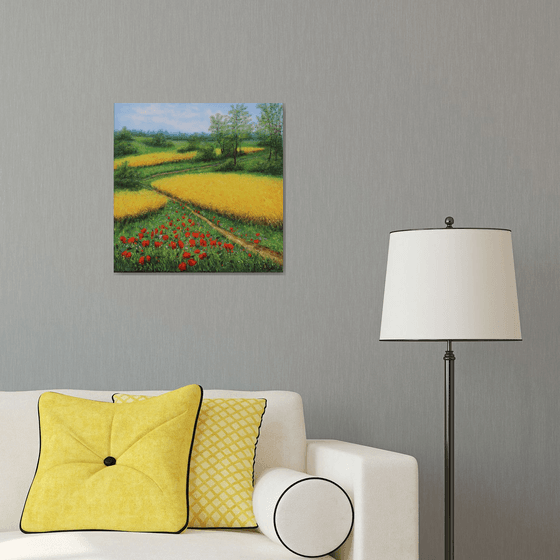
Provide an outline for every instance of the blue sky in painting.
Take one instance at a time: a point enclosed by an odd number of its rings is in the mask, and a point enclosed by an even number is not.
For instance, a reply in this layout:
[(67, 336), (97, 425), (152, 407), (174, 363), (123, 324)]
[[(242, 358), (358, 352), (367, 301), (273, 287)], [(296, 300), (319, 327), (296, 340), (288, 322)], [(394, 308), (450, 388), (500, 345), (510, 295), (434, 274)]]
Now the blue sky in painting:
[[(219, 113), (226, 115), (231, 107), (232, 103), (114, 103), (114, 129), (119, 130), (125, 127), (134, 130), (152, 131), (165, 130), (169, 132), (183, 132), (187, 133), (200, 132), (207, 132), (210, 125), (210, 116)], [(254, 123), (260, 111), (256, 107), (257, 103), (245, 103)]]

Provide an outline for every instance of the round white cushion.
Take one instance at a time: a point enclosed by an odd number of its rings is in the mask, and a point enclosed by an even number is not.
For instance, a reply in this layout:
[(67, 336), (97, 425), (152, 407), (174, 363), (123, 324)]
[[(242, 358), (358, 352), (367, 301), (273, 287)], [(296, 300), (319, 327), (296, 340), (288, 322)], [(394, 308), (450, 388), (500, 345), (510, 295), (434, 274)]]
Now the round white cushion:
[(253, 509), (260, 530), (271, 539), (283, 545), (292, 552), (304, 557), (317, 557), (330, 554), (343, 544), (349, 535), (352, 528), (354, 515), (351, 500), (344, 490), (332, 481), (284, 468), (273, 468), (265, 471), (255, 484), (253, 496)]

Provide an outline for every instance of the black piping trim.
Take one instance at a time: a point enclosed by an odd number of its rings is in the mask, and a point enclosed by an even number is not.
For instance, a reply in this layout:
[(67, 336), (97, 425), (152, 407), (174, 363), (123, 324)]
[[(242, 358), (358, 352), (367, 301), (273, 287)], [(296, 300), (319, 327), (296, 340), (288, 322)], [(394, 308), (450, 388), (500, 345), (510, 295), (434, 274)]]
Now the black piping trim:
[(413, 229), (395, 230), (390, 232), (390, 234), (395, 233), (403, 232), (422, 231), (446, 230), (452, 230), (450, 231), (459, 230), (480, 230), (503, 231), (507, 231), (511, 233), (511, 229), (499, 228), (470, 228), (464, 227), (466, 228), (456, 227), (444, 227), (442, 228), (421, 228)]
[[(276, 535), (284, 547), (288, 549), (291, 552), (305, 558), (318, 558), (326, 555), (330, 555), (346, 542), (352, 531), (354, 523), (354, 510), (352, 502), (346, 491), (334, 481), (321, 477), (310, 476), (295, 482), (286, 488), (279, 497), (274, 508), (273, 517), (274, 528)], [(324, 552), (326, 553), (311, 556), (302, 554), (290, 548), (282, 539), (279, 534), (276, 522), (276, 515), (278, 506), (284, 495), (297, 484), (307, 481), (308, 480), (322, 480), (330, 483), (338, 487), (346, 496), (349, 502), (351, 509), (352, 517), (349, 532), (341, 543), (334, 549), (329, 552)]]
[[(129, 533), (134, 532), (152, 534), (178, 534), (183, 532), (187, 527), (190, 513), (189, 504), (189, 482), (190, 464), (197, 425), (203, 398), (203, 389), (199, 384), (200, 392), (201, 390), (198, 408), (193, 428), (187, 469), (186, 488), (186, 497), (187, 517), (185, 525), (177, 531), (128, 531), (105, 529), (85, 529), (65, 530), (43, 531), (25, 531), (21, 524), (27, 501), (38, 469), (41, 453), (41, 442), (40, 413), (39, 408), (40, 400), (44, 393), (40, 395), (37, 406), (39, 421), (39, 456), (37, 461), (37, 465), (33, 479), (26, 498), (20, 519), (19, 527), (21, 532), (25, 534), (63, 533), (70, 532), (112, 532)], [(48, 392), (60, 395), (64, 393)]]
[(253, 462), (252, 483), (254, 489), (255, 475), (255, 467), (258, 441), (260, 437), (262, 424), (264, 416), (268, 403), (266, 397), (258, 400), (264, 400), (264, 406), (260, 421), (258, 428), (257, 435), (255, 442), (253, 454)]
[(186, 496), (187, 518), (186, 522), (183, 528), (175, 533), (181, 533), (187, 528), (190, 516), (189, 493), (190, 464), (191, 462), (192, 454), (198, 421), (201, 409), (203, 398), (203, 388), (198, 384), (201, 392), (200, 397), (199, 404), (191, 436), (191, 443), (189, 452), (189, 456), (187, 464), (186, 489)]
[[(263, 397), (256, 397), (256, 400), (264, 400), (264, 408), (262, 412), (254, 447), (253, 454), (252, 481), (252, 485), (254, 489), (255, 475), (255, 469), (257, 446), (261, 431), (264, 416), (267, 406), (267, 399)], [(188, 529), (207, 530), (233, 530), (256, 529), (258, 528), (258, 524), (254, 526), (232, 527), (187, 527)], [(125, 393), (115, 393), (111, 396), (114, 404), (114, 397), (119, 394), (127, 394)], [(241, 397), (243, 401), (247, 398)], [(232, 397), (233, 400), (239, 397)], [(190, 464), (190, 456), (189, 458), (189, 466)], [(187, 507), (188, 505), (188, 497), (187, 499)], [(153, 398), (152, 396), (147, 398)], [(212, 398), (207, 400), (213, 400)], [(198, 422), (198, 415), (197, 420)], [(194, 436), (193, 441), (194, 443)], [(190, 474), (190, 467), (189, 472)]]
[(39, 429), (39, 452), (37, 460), (37, 463), (34, 475), (25, 500), (23, 509), (20, 518), (19, 527), (21, 532), (25, 534), (32, 534), (26, 531), (22, 528), (22, 520), (25, 509), (31, 488), (35, 479), (37, 472), (39, 464), (41, 453), (41, 446), (42, 442), (41, 437), (41, 423), (39, 407), (41, 398), (45, 393), (42, 393), (39, 397), (37, 404), (38, 425)]
[(386, 342), (446, 342), (450, 340), (453, 342), (505, 342), (509, 341), (514, 342), (522, 341), (522, 338), (510, 339), (447, 339), (449, 338), (441, 339), (384, 339), (380, 338), (379, 341)]
[(258, 525), (247, 527), (248, 526), (239, 527), (187, 527), (188, 532), (192, 530), (211, 531), (215, 530), (218, 531), (226, 531), (241, 530), (258, 529)]

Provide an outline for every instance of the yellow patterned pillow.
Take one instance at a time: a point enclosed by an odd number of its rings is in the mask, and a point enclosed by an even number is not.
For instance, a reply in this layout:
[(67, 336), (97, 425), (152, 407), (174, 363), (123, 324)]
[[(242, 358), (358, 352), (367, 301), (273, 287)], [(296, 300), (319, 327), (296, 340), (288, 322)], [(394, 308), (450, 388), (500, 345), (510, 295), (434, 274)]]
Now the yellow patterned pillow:
[[(190, 467), (189, 494), (190, 509), (189, 528), (255, 528), (257, 524), (252, 507), (252, 498), (254, 482), (254, 463), (257, 441), (263, 416), (266, 406), (266, 399), (242, 398), (228, 398), (224, 399), (203, 399), (196, 431)], [(148, 396), (116, 394), (112, 397), (115, 403), (129, 403), (147, 400)]]
[(195, 427), (202, 400), (202, 388), (197, 385), (191, 385), (138, 404), (117, 406), (112, 403), (92, 401), (51, 392), (43, 393), (39, 399), (40, 451), (36, 473), (26, 500), (20, 524), (21, 530), (26, 533), (38, 533), (54, 531), (103, 530), (179, 533), (186, 527), (189, 515), (187, 492), (189, 464)]

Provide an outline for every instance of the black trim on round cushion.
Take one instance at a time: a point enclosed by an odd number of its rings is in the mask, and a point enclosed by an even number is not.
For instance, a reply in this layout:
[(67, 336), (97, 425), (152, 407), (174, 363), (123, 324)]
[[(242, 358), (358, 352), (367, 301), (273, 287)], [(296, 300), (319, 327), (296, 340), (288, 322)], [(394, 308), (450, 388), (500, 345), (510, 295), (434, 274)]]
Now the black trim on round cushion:
[[(305, 558), (319, 558), (323, 556), (331, 555), (333, 553), (344, 544), (352, 532), (354, 521), (354, 510), (352, 502), (346, 491), (338, 484), (331, 480), (321, 477), (309, 476), (311, 477), (304, 478), (295, 482), (286, 488), (279, 497), (274, 507), (273, 518), (274, 528), (276, 535), (283, 546), (291, 552)], [(278, 506), (284, 496), (290, 489), (299, 484), (309, 480), (322, 480), (330, 483), (339, 488), (344, 494), (348, 500), (351, 510), (351, 522), (349, 532), (340, 544), (333, 550), (316, 555), (304, 555), (290, 548), (282, 539), (279, 534), (276, 522), (276, 517)]]

